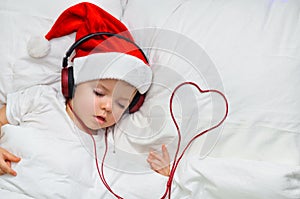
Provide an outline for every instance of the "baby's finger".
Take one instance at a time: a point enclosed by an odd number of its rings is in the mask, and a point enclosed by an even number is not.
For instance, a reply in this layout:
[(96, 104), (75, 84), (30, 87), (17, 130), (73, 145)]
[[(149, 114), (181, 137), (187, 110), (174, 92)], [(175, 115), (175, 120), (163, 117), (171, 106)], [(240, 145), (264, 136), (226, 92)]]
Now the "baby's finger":
[(166, 146), (163, 144), (162, 146), (162, 150), (163, 158), (165, 161), (170, 162), (170, 158), (169, 153)]
[(157, 164), (154, 162), (155, 163), (150, 163), (150, 166), (152, 170), (156, 171), (156, 172), (161, 174), (165, 176), (169, 176), (170, 171), (168, 166), (166, 166), (164, 167), (159, 164)]
[(22, 159), (19, 157), (18, 157), (15, 155), (7, 151), (6, 150), (3, 154), (3, 155), (5, 159), (10, 161), (13, 162), (18, 162)]
[(15, 176), (18, 174), (12, 169), (10, 168), (11, 164), (8, 160), (8, 162), (2, 161), (0, 161), (0, 167), (1, 171), (5, 173), (6, 175), (6, 173), (11, 175)]
[[(0, 163), (2, 164), (7, 164), (8, 167), (11, 167), (11, 163), (6, 161), (4, 162), (6, 163)], [(6, 174), (7, 173), (0, 168), (0, 175)], [(1, 164), (0, 166), (1, 168)], [(4, 165), (4, 166), (5, 166), (6, 165)]]
[(156, 162), (151, 162), (149, 163), (151, 168), (152, 169), (156, 171), (160, 170), (162, 167), (161, 165)]
[(154, 158), (147, 158), (147, 162), (150, 164), (151, 163), (161, 164), (162, 163), (158, 160)]
[(167, 163), (159, 161), (161, 160), (154, 159), (150, 159), (148, 158), (147, 160), (151, 167), (152, 166), (151, 168), (154, 168), (154, 170), (158, 170), (164, 168), (164, 167), (168, 167), (170, 165)]
[(152, 150), (149, 154), (148, 158), (152, 159), (156, 159), (162, 162), (163, 161), (163, 157), (159, 154), (153, 151)]

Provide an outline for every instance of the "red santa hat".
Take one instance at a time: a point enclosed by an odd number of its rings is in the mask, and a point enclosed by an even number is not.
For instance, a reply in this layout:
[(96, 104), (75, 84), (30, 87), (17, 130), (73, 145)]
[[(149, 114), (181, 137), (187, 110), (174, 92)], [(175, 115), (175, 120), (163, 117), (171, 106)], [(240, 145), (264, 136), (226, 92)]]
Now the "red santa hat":
[(94, 37), (79, 45), (75, 50), (76, 54), (72, 58), (74, 69), (74, 78), (75, 84), (87, 81), (99, 79), (118, 79), (126, 82), (137, 88), (142, 95), (149, 89), (152, 79), (152, 72), (145, 57), (140, 49), (134, 43), (133, 37), (128, 30), (125, 25), (108, 13), (99, 7), (91, 3), (84, 2), (75, 5), (65, 10), (58, 18), (50, 30), (46, 35), (44, 40), (40, 40), (35, 38), (28, 43), (28, 53), (33, 57), (37, 58), (46, 56), (50, 50), (50, 40), (56, 38), (64, 36), (76, 32), (76, 41), (91, 33), (104, 32), (121, 35), (121, 37), (125, 38), (129, 41), (116, 36), (109, 36), (105, 35)]

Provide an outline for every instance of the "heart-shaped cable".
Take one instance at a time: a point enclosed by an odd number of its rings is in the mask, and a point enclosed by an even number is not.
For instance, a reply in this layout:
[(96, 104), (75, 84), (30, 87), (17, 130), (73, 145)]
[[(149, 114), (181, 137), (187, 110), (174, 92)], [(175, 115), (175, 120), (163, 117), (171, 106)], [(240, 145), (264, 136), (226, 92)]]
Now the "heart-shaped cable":
[[(169, 199), (171, 198), (171, 187), (174, 175), (177, 167), (185, 152), (196, 139), (210, 131), (220, 126), (225, 120), (228, 114), (228, 102), (224, 94), (221, 92), (217, 90), (212, 89), (206, 90), (202, 90), (196, 83), (192, 82), (183, 82), (176, 87), (172, 93), (169, 104), (170, 111), (173, 122), (175, 124), (178, 135), (178, 142), (177, 147), (174, 158), (173, 164), (170, 172), (169, 179), (167, 183), (166, 191), (165, 192), (161, 199), (163, 199), (168, 195)], [(177, 160), (177, 157), (179, 153), (179, 149), (181, 144), (181, 135), (179, 126), (177, 122), (173, 113), (173, 107), (172, 109), (173, 99), (175, 94), (178, 89), (184, 85), (188, 85), (186, 84), (196, 87), (200, 93), (216, 93), (222, 97), (224, 99), (225, 103), (225, 113), (222, 119), (218, 123), (213, 126), (209, 128), (204, 130), (193, 137), (192, 138), (184, 148), (182, 152), (178, 158)]]

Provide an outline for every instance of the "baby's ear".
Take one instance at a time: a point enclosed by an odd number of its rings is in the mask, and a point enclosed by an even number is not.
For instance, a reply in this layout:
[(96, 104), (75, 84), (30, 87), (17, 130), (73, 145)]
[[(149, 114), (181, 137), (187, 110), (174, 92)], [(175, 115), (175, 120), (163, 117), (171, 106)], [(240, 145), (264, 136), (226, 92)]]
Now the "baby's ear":
[(139, 109), (142, 105), (144, 101), (145, 97), (145, 93), (144, 95), (140, 94), (141, 93), (137, 91), (131, 102), (129, 106), (129, 113), (133, 113), (139, 110)]

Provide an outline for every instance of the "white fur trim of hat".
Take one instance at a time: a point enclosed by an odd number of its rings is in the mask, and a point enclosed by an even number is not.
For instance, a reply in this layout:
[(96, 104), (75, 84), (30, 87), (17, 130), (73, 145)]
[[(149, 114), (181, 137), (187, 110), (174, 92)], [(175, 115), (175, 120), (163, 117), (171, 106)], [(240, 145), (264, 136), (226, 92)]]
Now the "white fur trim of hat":
[(74, 77), (75, 85), (79, 84), (83, 82), (100, 79), (115, 79), (122, 80), (128, 83), (136, 88), (142, 94), (146, 93), (151, 86), (152, 78), (152, 69), (141, 60), (133, 56), (127, 54), (114, 52), (108, 52), (106, 53), (97, 53), (82, 57), (78, 57), (74, 59), (73, 63)]

